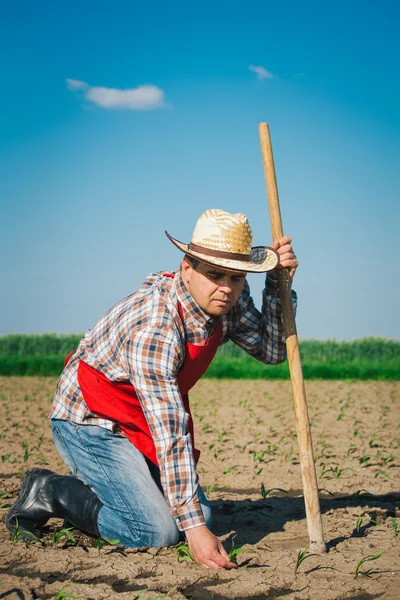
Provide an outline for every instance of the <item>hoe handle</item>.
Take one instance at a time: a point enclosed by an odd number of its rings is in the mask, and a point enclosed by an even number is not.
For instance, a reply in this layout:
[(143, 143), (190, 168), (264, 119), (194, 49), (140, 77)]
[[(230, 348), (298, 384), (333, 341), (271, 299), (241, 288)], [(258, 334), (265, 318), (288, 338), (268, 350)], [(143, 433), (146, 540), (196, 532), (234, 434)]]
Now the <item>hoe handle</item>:
[[(326, 553), (326, 547), (324, 542), (316, 476), (306, 397), (294, 314), (291, 295), (291, 284), (288, 269), (279, 269), (279, 286), (288, 359), (293, 394), (296, 425), (299, 446), (301, 470), (308, 529), (310, 541), (309, 548), (311, 553)], [(272, 149), (268, 125), (262, 122), (259, 126), (259, 131), (266, 183), (273, 240), (278, 240), (283, 236), (282, 223)]]

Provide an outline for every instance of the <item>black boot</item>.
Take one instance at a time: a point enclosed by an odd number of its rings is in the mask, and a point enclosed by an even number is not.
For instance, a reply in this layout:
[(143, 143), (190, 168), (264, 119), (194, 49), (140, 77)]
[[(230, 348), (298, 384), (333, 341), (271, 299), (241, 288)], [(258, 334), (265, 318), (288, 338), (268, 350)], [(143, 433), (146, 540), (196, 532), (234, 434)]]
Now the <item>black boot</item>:
[(22, 481), (20, 496), (7, 513), (5, 522), (8, 529), (13, 535), (18, 520), (18, 530), (25, 530), (40, 536), (42, 528), (51, 517), (67, 519), (74, 527), (97, 537), (100, 535), (97, 524), (97, 516), (103, 504), (93, 491), (81, 481), (74, 477), (60, 475), (47, 469), (33, 469), (26, 473)]

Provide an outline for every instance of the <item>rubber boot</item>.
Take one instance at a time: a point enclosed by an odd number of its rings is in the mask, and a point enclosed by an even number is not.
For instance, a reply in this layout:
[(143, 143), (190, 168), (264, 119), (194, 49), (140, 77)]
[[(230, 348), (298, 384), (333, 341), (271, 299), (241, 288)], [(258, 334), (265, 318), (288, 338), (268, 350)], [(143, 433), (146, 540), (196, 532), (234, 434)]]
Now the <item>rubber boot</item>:
[(46, 469), (33, 469), (25, 474), (21, 484), (20, 496), (7, 513), (5, 521), (8, 530), (13, 534), (18, 523), (18, 531), (24, 530), (32, 533), (39, 537), (41, 533), (41, 529), (51, 517), (67, 519), (74, 527), (99, 538), (97, 520), (98, 514), (103, 504), (93, 491), (81, 481), (74, 477), (61, 475)]

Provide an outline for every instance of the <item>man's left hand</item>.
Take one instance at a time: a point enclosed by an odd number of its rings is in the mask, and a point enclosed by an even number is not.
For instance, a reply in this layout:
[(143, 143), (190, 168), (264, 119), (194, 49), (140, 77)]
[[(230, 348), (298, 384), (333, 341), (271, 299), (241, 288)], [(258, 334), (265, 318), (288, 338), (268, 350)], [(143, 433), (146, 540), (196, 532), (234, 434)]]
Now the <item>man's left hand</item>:
[[(298, 261), (291, 244), (292, 238), (288, 236), (283, 236), (281, 239), (273, 243), (271, 247), (277, 251), (280, 257), (280, 262), (277, 269), (282, 268), (288, 268), (290, 277), (293, 278), (294, 275), (298, 266)], [(276, 268), (275, 270), (270, 271), (270, 275), (277, 277)]]

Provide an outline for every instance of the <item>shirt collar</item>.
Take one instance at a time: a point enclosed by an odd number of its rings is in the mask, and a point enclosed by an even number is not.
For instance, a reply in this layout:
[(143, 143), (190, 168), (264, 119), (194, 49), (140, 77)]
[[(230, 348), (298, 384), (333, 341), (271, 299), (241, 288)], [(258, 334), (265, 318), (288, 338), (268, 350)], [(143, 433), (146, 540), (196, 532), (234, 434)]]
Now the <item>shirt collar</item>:
[(205, 312), (197, 303), (184, 284), (180, 270), (175, 273), (175, 282), (178, 301), (179, 301), (182, 307), (185, 326), (192, 326), (210, 329), (214, 328), (220, 318), (212, 316)]

